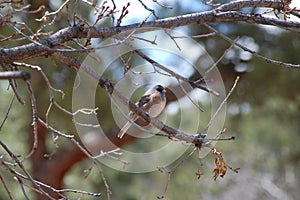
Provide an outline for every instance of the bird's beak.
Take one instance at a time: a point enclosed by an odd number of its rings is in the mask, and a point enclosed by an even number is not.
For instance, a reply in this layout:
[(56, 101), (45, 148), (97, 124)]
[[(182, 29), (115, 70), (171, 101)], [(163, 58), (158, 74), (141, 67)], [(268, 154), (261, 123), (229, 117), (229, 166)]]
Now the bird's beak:
[(161, 92), (166, 93), (166, 89), (165, 89)]

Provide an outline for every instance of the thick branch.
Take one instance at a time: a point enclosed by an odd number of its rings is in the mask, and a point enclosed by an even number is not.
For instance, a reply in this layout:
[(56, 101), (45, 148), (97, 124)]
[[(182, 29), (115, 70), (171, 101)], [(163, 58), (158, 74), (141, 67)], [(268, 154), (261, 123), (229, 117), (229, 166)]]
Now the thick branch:
[(3, 63), (9, 63), (15, 61), (27, 59), (34, 57), (51, 54), (58, 51), (65, 51), (62, 49), (56, 49), (63, 44), (75, 38), (107, 38), (115, 36), (118, 34), (139, 33), (160, 29), (171, 28), (193, 24), (198, 24), (229, 21), (241, 21), (254, 24), (259, 24), (270, 25), (288, 28), (300, 29), (300, 22), (288, 21), (267, 17), (260, 15), (253, 15), (234, 11), (227, 11), (230, 9), (235, 9), (245, 7), (267, 7), (280, 10), (283, 6), (282, 2), (278, 1), (268, 1), (258, 0), (256, 1), (237, 1), (226, 4), (210, 11), (173, 17), (157, 20), (140, 23), (137, 23), (125, 26), (107, 27), (98, 28), (94, 27), (92, 29), (83, 25), (79, 25), (68, 27), (57, 32), (49, 37), (38, 42), (16, 47), (4, 49), (0, 49), (0, 58)]
[(258, 1), (252, 0), (238, 0), (236, 1), (224, 4), (220, 6), (215, 10), (219, 11), (223, 11), (221, 12), (228, 11), (237, 10), (242, 8), (249, 7), (254, 7), (252, 8), (258, 7), (262, 7), (271, 8), (279, 10), (283, 9), (284, 5), (283, 5), (282, 1), (276, 0), (278, 1), (270, 0), (261, 1), (259, 0)]
[(30, 79), (30, 74), (28, 72), (22, 71), (7, 71), (5, 72), (0, 72), (0, 79), (21, 79), (26, 80)]

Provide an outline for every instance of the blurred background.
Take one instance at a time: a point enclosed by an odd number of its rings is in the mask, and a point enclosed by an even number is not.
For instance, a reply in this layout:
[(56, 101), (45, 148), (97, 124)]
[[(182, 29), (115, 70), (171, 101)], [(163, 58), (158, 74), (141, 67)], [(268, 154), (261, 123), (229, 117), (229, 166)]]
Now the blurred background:
[[(213, 180), (214, 156), (210, 154), (199, 161), (198, 156), (194, 155), (182, 164), (172, 175), (165, 199), (241, 199), (296, 199), (300, 194), (299, 188), (300, 184), (300, 70), (290, 69), (263, 62), (237, 47), (230, 48), (231, 44), (216, 36), (193, 39), (216, 61), (224, 54), (217, 67), (221, 74), (227, 93), (238, 74), (241, 78), (235, 90), (227, 102), (226, 121), (224, 126), (227, 130), (224, 136), (236, 136), (235, 141), (218, 142), (216, 146), (221, 151), (228, 164), (234, 168), (240, 167), (238, 175), (229, 169), (224, 178)], [(299, 33), (270, 26), (254, 25), (239, 22), (210, 24), (216, 29), (233, 39), (237, 38), (240, 43), (266, 57), (288, 63), (299, 64), (300, 41)], [(168, 178), (167, 174), (157, 171), (137, 174), (122, 172), (103, 165), (102, 169), (112, 192), (112, 199), (136, 200), (153, 199), (162, 195)], [(26, 102), (25, 107), (15, 100), (5, 125), (1, 127), (0, 138), (16, 155), (24, 156), (31, 149), (32, 115), (29, 96), (23, 84), (20, 80), (18, 90)], [(40, 57), (25, 61), (31, 64), (41, 66), (54, 87), (63, 90), (65, 94), (64, 98), (55, 92), (55, 99), (66, 109), (72, 110), (72, 94), (76, 72), (50, 57)], [(106, 199), (105, 193), (106, 189), (97, 169), (92, 167), (92, 161), (81, 156), (66, 171), (63, 178), (63, 187), (103, 193), (102, 199)], [(148, 7), (154, 9), (157, 16), (163, 18), (208, 10), (212, 7), (203, 5), (200, 1), (186, 0), (188, 1), (162, 1), (162, 3), (171, 7), (171, 9), (147, 2)], [(112, 114), (110, 101), (103, 90), (98, 89), (95, 99), (101, 99), (96, 105), (101, 111), (97, 117), (104, 132), (114, 134), (118, 132)], [(49, 105), (49, 92), (43, 79), (37, 71), (27, 70), (33, 75), (31, 80), (37, 100), (38, 112), (44, 117)], [(67, 139), (61, 138), (57, 139), (55, 135), (41, 128), (46, 147), (45, 152), (53, 158), (66, 151), (71, 151), (75, 148)], [(72, 133), (76, 131), (71, 117), (54, 107), (49, 114), (49, 122), (59, 130)], [(122, 25), (140, 22), (150, 14), (139, 1), (130, 1), (129, 14), (122, 20)], [(4, 119), (13, 94), (6, 81), (0, 80), (1, 97), (0, 102), (0, 121)], [(5, 168), (1, 167), (0, 172), (16, 199), (23, 199), (24, 195), (19, 185)], [(42, 17), (41, 13), (26, 15), (19, 12), (13, 19), (25, 23), (34, 31), (42, 25), (34, 19)], [(64, 9), (52, 25), (47, 27), (47, 32), (54, 32), (67, 26), (66, 20), (74, 6), (71, 2), (68, 12)], [(122, 62), (115, 62), (103, 75), (115, 81), (122, 78), (124, 71)], [(51, 11), (57, 10), (64, 2), (40, 0), (24, 2), (34, 5), (29, 9), (35, 10), (41, 5), (45, 5), (45, 9)], [(191, 36), (209, 33), (209, 29), (199, 25), (192, 25), (177, 28), (176, 30)], [(94, 10), (85, 3), (77, 0), (79, 16), (93, 22), (95, 19)], [(185, 123), (192, 123), (195, 117), (188, 107), (179, 111), (168, 108), (171, 116), (167, 121), (170, 126), (178, 124), (178, 112), (189, 112), (190, 116)], [(156, 142), (144, 144), (136, 140), (118, 145), (135, 150), (151, 149)], [(47, 162), (49, 156), (41, 160), (27, 159), (24, 164), (28, 171), (38, 175), (35, 169), (39, 162)], [(0, 43), (1, 47), (6, 48), (27, 43), (15, 40)], [(12, 30), (4, 25), (0, 30), (1, 37), (12, 35)], [(92, 199), (94, 197), (70, 193), (70, 199)], [(111, 18), (104, 18), (96, 26), (111, 26)], [(198, 131), (202, 132), (209, 120), (208, 116), (204, 116)], [(0, 200), (8, 198), (3, 186), (0, 186)], [(114, 1), (120, 11), (127, 1)], [(209, 106), (204, 97), (197, 102), (205, 108)], [(34, 198), (34, 193), (26, 187), (30, 198)], [(92, 44), (102, 43), (100, 39), (93, 39)], [(140, 59), (132, 59), (132, 65), (139, 63)], [(196, 173), (199, 169), (203, 175), (198, 179)], [(7, 12), (9, 8), (3, 7), (1, 13)], [(197, 73), (186, 73), (190, 76), (197, 76)], [(176, 83), (170, 82), (170, 87), (176, 87)], [(182, 158), (193, 149), (190, 147)], [(156, 20), (152, 14), (148, 20)], [(5, 153), (0, 149), (1, 155), (5, 157)], [(49, 174), (49, 178), (52, 179), (55, 174)], [(167, 167), (174, 166), (179, 160)], [(144, 91), (138, 91), (137, 96)], [(165, 137), (157, 140), (167, 140)], [(78, 58), (84, 60), (84, 56)], [(41, 173), (49, 173), (45, 170)], [(199, 61), (200, 57), (193, 64)]]

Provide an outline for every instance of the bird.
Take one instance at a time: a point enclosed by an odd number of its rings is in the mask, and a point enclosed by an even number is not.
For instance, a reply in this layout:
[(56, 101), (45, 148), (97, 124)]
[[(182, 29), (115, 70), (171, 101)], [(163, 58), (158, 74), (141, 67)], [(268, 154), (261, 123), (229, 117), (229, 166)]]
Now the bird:
[[(146, 91), (135, 105), (136, 105), (152, 117), (158, 117), (164, 109), (166, 104), (166, 94), (165, 96), (166, 90), (162, 85), (155, 85), (155, 86), (151, 88)], [(128, 130), (132, 125), (131, 121), (128, 121), (121, 129), (117, 136), (121, 139)], [(129, 114), (129, 116), (133, 122), (136, 122), (140, 117), (136, 114), (131, 111)]]

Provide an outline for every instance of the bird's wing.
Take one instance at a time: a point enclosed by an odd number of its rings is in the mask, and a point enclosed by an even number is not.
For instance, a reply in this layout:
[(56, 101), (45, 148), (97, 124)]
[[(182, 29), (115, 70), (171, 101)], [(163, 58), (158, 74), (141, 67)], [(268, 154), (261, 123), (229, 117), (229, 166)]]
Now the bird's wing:
[(138, 107), (140, 108), (151, 100), (150, 95), (150, 94), (146, 95), (143, 95), (140, 99), (137, 104)]

